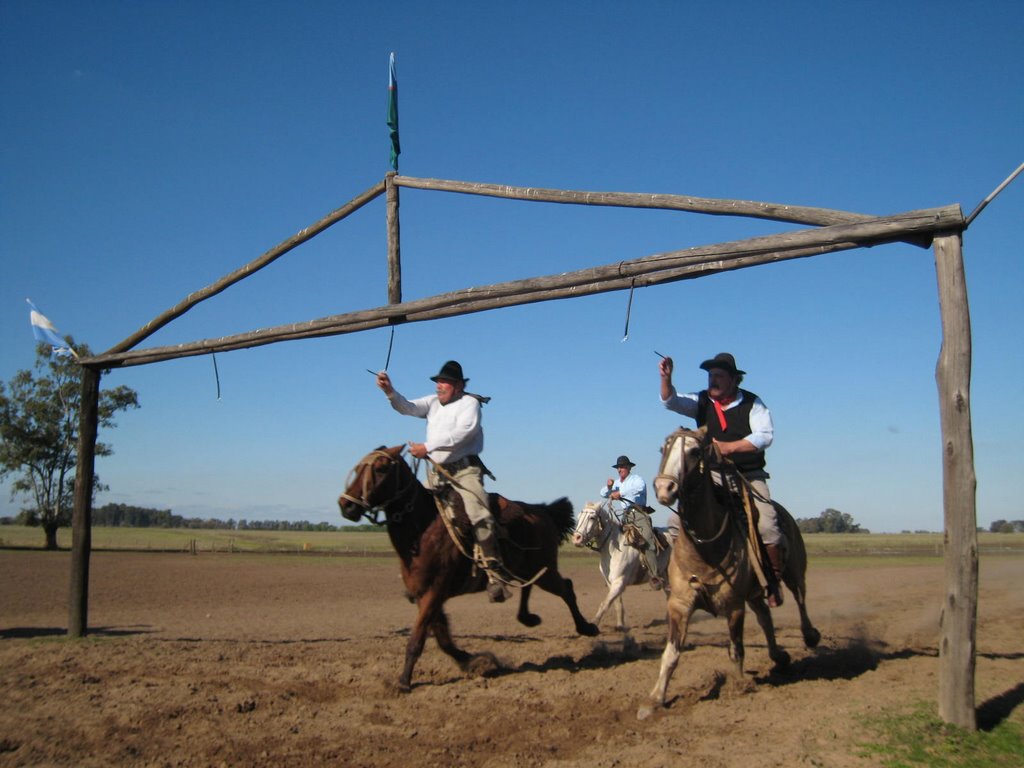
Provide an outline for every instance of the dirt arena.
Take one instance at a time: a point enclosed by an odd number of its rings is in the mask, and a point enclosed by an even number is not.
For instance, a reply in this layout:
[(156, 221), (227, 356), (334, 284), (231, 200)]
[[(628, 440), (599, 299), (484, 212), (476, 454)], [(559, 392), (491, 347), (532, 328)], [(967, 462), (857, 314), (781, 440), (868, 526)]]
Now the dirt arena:
[[(91, 562), (90, 637), (79, 642), (66, 641), (69, 554), (0, 550), (0, 766), (399, 766), (580, 767), (645, 766), (871, 766), (858, 746), (871, 738), (862, 720), (937, 700), (937, 622), (943, 581), (941, 560), (914, 566), (852, 560), (847, 565), (810, 565), (808, 606), (824, 640), (816, 652), (803, 649), (792, 599), (775, 613), (781, 641), (794, 657), (788, 674), (771, 674), (762, 635), (748, 614), (746, 680), (739, 684), (722, 678), (728, 668), (725, 622), (699, 613), (670, 689), (670, 707), (642, 723), (634, 715), (655, 680), (664, 639), (663, 597), (642, 586), (626, 591), (628, 634), (613, 632), (607, 616), (599, 638), (578, 637), (561, 602), (536, 592), (532, 604), (545, 622), (532, 630), (515, 622), (515, 602), (492, 606), (482, 594), (458, 598), (447, 604), (455, 637), (468, 651), (492, 651), (504, 666), (495, 676), (468, 678), (429, 640), (408, 695), (394, 689), (415, 608), (404, 600), (395, 558), (94, 553)], [(981, 558), (976, 698), (981, 720), (1024, 719), (1024, 557), (988, 556)], [(594, 556), (563, 558), (585, 614), (591, 615), (605, 593)]]

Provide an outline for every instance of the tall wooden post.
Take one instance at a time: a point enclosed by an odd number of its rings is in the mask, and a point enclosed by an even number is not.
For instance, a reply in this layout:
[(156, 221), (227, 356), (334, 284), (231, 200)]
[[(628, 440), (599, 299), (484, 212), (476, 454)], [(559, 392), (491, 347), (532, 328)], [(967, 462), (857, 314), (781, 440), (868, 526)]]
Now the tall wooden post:
[(93, 487), (95, 475), (95, 452), (98, 430), (98, 413), (100, 369), (84, 365), (81, 370), (81, 397), (79, 421), (78, 451), (72, 524), (72, 554), (71, 563), (68, 635), (73, 638), (83, 637), (87, 632), (89, 571), (91, 549), (91, 514)]
[(978, 583), (978, 559), (976, 517), (976, 484), (970, 411), (971, 329), (960, 232), (934, 238), (942, 332), (942, 344), (936, 370), (940, 407), (943, 465), (945, 594), (940, 619), (939, 676), (939, 715), (944, 721), (972, 730), (977, 728), (975, 705), (975, 663)]
[(386, 206), (387, 248), (388, 278), (388, 303), (397, 304), (402, 302), (401, 279), (399, 202), (399, 188), (395, 181), (396, 172), (387, 172), (385, 179)]

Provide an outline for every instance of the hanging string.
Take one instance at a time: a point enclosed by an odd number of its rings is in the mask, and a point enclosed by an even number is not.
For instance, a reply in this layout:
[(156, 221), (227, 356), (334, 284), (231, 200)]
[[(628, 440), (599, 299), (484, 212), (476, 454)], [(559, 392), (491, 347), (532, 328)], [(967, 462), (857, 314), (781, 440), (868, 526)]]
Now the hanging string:
[(635, 285), (635, 278), (631, 283), (631, 284), (627, 308), (624, 335), (621, 341), (624, 342), (628, 340), (630, 318), (632, 301), (633, 301), (633, 296)]
[(389, 366), (392, 349), (394, 338), (395, 330), (395, 326), (391, 325), (391, 330), (386, 361), (384, 368), (384, 371), (387, 371)]
[(215, 353), (211, 353), (215, 375), (217, 395), (217, 400), (220, 401), (221, 399), (221, 390), (219, 377), (219, 373)]

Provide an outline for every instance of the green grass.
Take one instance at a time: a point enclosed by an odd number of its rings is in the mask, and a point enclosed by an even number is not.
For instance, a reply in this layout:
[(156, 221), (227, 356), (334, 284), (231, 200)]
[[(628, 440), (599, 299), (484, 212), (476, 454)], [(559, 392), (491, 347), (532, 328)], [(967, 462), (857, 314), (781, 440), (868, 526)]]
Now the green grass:
[[(92, 550), (190, 551), (194, 541), (196, 551), (237, 552), (302, 552), (346, 554), (370, 554), (390, 552), (392, 547), (384, 530), (367, 532), (327, 531), (310, 532), (292, 531), (244, 531), (185, 529), (94, 527), (92, 531)], [(22, 526), (1, 526), (0, 531), (0, 547), (41, 548), (45, 545), (42, 529)], [(69, 550), (72, 542), (71, 529), (59, 529), (58, 534), (58, 547)]]
[(879, 759), (881, 768), (910, 768), (921, 766), (938, 768), (1019, 768), (1024, 758), (1024, 724), (1015, 721), (1005, 720), (989, 731), (972, 732), (942, 722), (934, 711), (934, 704), (920, 702), (911, 713), (893, 713), (875, 716), (862, 722), (867, 730), (877, 738), (876, 742), (859, 744), (861, 756)]
[[(238, 531), (191, 529), (133, 528), (93, 527), (92, 546), (95, 550), (113, 549), (167, 551), (188, 551), (194, 540), (197, 551), (240, 552), (296, 552), (370, 554), (390, 551), (390, 544), (383, 528), (372, 531)], [(804, 537), (810, 560), (819, 567), (848, 558), (883, 557), (889, 564), (916, 563), (943, 556), (943, 535), (939, 533), (917, 534), (811, 534)], [(978, 534), (980, 554), (1024, 554), (1024, 533), (1000, 534), (987, 533)], [(42, 528), (0, 525), (0, 547), (42, 548), (44, 541)], [(562, 556), (594, 557), (589, 550), (563, 545)], [(71, 529), (63, 528), (58, 531), (58, 545), (63, 549), (71, 548)]]

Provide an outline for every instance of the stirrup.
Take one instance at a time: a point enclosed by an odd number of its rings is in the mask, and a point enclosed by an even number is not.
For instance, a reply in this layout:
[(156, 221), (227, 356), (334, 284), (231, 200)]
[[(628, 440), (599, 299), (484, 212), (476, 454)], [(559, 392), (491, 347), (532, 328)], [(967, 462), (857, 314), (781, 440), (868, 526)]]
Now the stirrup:
[(768, 585), (765, 590), (769, 607), (774, 608), (781, 607), (784, 602), (784, 597), (781, 582), (775, 582), (775, 583)]

